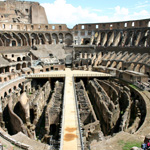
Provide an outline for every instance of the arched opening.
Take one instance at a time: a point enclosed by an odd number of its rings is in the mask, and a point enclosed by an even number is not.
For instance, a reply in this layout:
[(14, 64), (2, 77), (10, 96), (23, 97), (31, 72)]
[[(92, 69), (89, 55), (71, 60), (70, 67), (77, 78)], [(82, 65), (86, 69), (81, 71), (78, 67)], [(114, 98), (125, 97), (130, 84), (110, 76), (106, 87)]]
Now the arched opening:
[(23, 63), (22, 66), (22, 68), (26, 68), (26, 63)]
[(51, 124), (50, 127), (50, 135), (55, 135), (57, 127), (56, 128), (56, 124)]
[(25, 61), (25, 58), (27, 57), (23, 57), (22, 60)]
[(49, 70), (49, 68), (46, 68), (47, 73)]
[(21, 68), (21, 64), (17, 64), (16, 66), (16, 70), (20, 70)]
[(78, 63), (77, 64), (76, 62), (75, 67), (78, 67)]
[(63, 34), (61, 32), (59, 35), (59, 42), (62, 43), (63, 43)]
[(13, 89), (16, 90), (16, 86), (14, 86)]
[(18, 33), (18, 35), (21, 39), (23, 44), (21, 45), (26, 46), (27, 46), (27, 40), (25, 36), (26, 35), (21, 34), (23, 33)]
[(19, 101), (15, 106), (14, 108), (14, 112), (22, 119), (23, 123), (26, 123), (25, 111), (22, 111), (25, 109), (23, 109), (21, 104), (20, 103)]
[(31, 45), (29, 35), (28, 33), (25, 33), (25, 38), (26, 36), (27, 42), (30, 46)]
[(18, 86), (18, 87), (20, 90), (20, 94), (24, 93), (23, 92), (23, 85), (22, 87), (21, 82)]
[(149, 76), (150, 76), (150, 73), (148, 72), (145, 73)]
[(31, 67), (31, 62), (29, 62), (28, 65), (28, 67)]
[[(0, 46), (4, 46), (4, 44), (1, 38), (0, 40)], [(1, 36), (1, 35), (0, 34), (0, 36)]]
[(7, 96), (7, 92), (5, 92), (4, 95), (5, 98)]
[[(37, 35), (38, 34), (33, 33), (31, 34), (32, 40), (32, 45), (37, 44), (39, 45), (39, 39)], [(34, 43), (34, 41), (35, 41), (35, 42)]]
[(53, 33), (52, 36), (53, 40), (53, 44), (58, 44), (58, 38), (57, 34)]
[(72, 45), (73, 41), (73, 36), (69, 33), (68, 32), (65, 36), (65, 44), (68, 46)]
[(142, 66), (141, 66), (139, 70), (141, 74), (142, 73), (145, 73), (145, 65), (144, 65)]
[(12, 42), (12, 46), (16, 46), (16, 41), (13, 40)]
[(133, 70), (137, 72), (140, 72), (140, 65), (138, 63), (136, 66), (135, 65)]
[(83, 41), (83, 45), (89, 45), (90, 43), (90, 38), (85, 38)]
[(45, 44), (45, 38), (42, 33), (39, 33), (38, 35), (41, 42), (41, 44)]
[(125, 45), (132, 46), (133, 41), (134, 39), (133, 38), (134, 32), (133, 31), (129, 31), (128, 36), (128, 38), (126, 40)]
[(46, 33), (45, 36), (48, 41), (49, 45), (50, 44), (52, 43), (51, 39), (50, 34)]
[(9, 89), (9, 93), (13, 92), (11, 91), (13, 90)]
[(102, 45), (102, 42), (104, 38), (105, 34), (105, 32), (102, 32), (101, 35), (101, 39), (99, 45)]
[(34, 45), (34, 39), (32, 39), (32, 45)]
[(5, 128), (9, 131), (7, 132), (11, 135), (13, 134), (12, 130), (13, 131), (12, 129), (10, 119), (11, 121), (8, 109), (8, 105), (4, 108), (3, 115), (3, 120), (5, 123)]
[(21, 58), (19, 57), (18, 56), (17, 61), (21, 61)]
[(133, 71), (135, 66), (134, 63), (131, 63), (128, 69), (128, 70), (132, 70)]
[(107, 40), (106, 45), (108, 46), (112, 46), (113, 45), (114, 37), (114, 32), (109, 32), (107, 35)]
[(11, 76), (8, 76), (9, 80), (11, 80)]
[(9, 67), (6, 67), (5, 70), (5, 72), (9, 72)]
[(143, 35), (140, 40), (139, 45), (140, 47), (147, 46), (145, 44), (147, 40), (148, 36), (147, 37), (149, 30), (145, 30)]
[[(21, 38), (16, 33), (11, 34), (13, 35), (13, 37), (15, 40), (12, 41), (12, 46), (17, 46), (18, 45), (18, 46), (22, 46)], [(14, 43), (13, 41), (15, 41)], [(15, 42), (17, 42), (15, 43)], [(13, 44), (14, 44), (14, 45)]]
[(34, 110), (33, 109), (30, 109), (30, 121), (33, 125), (34, 117), (35, 119)]

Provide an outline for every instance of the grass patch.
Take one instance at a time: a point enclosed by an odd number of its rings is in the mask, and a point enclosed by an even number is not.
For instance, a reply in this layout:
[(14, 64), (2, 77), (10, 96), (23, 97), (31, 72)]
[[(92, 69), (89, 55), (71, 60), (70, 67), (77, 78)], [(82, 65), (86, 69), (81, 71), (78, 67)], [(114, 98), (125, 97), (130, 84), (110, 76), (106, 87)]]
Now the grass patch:
[(138, 87), (132, 84), (130, 84), (128, 85), (134, 89), (141, 91), (142, 90)]
[(138, 89), (135, 85), (129, 84), (129, 86), (135, 89)]
[(7, 147), (7, 145), (3, 145), (3, 147)]
[(133, 141), (126, 141), (126, 142), (122, 140), (121, 140), (117, 143), (122, 146), (122, 150), (129, 150), (133, 147), (136, 146), (134, 147), (139, 147), (140, 149), (141, 145), (141, 142)]

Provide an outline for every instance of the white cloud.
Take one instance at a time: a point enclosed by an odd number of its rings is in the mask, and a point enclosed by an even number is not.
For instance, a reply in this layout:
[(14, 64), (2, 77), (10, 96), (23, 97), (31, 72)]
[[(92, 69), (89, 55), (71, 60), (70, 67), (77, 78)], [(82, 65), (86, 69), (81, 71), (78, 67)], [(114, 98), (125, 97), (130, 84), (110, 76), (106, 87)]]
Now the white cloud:
[(131, 17), (134, 17), (138, 19), (144, 18), (142, 17), (149, 18), (150, 17), (150, 13), (148, 11), (144, 10), (143, 10), (139, 12), (134, 12), (132, 16), (131, 14)]
[(123, 7), (122, 9), (120, 6), (116, 6), (115, 9), (115, 15), (128, 15), (129, 14), (129, 10), (128, 9)]
[(102, 12), (102, 10), (100, 9), (92, 9), (92, 11), (98, 12)]
[(150, 14), (148, 11), (144, 10), (137, 12), (131, 13), (128, 8), (126, 8), (118, 6), (115, 7), (114, 10), (110, 10), (111, 14), (110, 16), (106, 15), (107, 16), (101, 15), (99, 15), (102, 10), (83, 8), (80, 6), (76, 7), (72, 5), (67, 3), (66, 0), (55, 0), (54, 3), (43, 3), (41, 4), (45, 9), (48, 19), (48, 20), (50, 24), (55, 23), (67, 24), (68, 27), (71, 28), (77, 24), (82, 23), (92, 23), (107, 22), (122, 21), (131, 20), (148, 18), (150, 15)]
[(140, 8), (149, 7), (150, 5), (150, 4), (144, 4), (142, 5), (137, 5), (136, 8)]
[(55, 2), (53, 3), (45, 3), (41, 4), (45, 9), (49, 22), (50, 23), (65, 23), (70, 27), (74, 26), (75, 24), (82, 23), (94, 22), (107, 21), (108, 19), (108, 17), (106, 16), (99, 16), (95, 13), (93, 12), (98, 11), (102, 11), (100, 10), (96, 10), (96, 9), (92, 12), (91, 13), (89, 9), (83, 9), (81, 6), (75, 7), (73, 5), (69, 4), (66, 3), (66, 0), (55, 0)]
[(149, 1), (142, 1), (144, 2), (139, 2), (136, 4), (135, 5), (136, 7), (134, 8), (140, 8), (149, 7), (150, 6)]

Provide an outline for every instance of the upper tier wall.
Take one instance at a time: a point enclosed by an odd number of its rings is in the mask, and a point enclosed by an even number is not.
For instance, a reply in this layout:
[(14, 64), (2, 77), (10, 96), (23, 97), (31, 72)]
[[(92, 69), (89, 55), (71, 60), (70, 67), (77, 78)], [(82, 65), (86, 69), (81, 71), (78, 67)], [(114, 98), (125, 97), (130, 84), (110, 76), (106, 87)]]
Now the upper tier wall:
[(102, 23), (86, 24), (79, 24), (75, 26), (74, 26), (73, 30), (106, 30), (121, 29), (136, 28), (141, 28), (150, 27), (150, 19), (145, 19), (141, 20), (134, 20), (130, 21), (118, 22)]
[(5, 31), (69, 31), (69, 30), (65, 24), (31, 24), (15, 23), (8, 23), (2, 22), (4, 23), (0, 23), (0, 30)]
[(77, 31), (81, 30), (82, 31), (87, 30), (91, 31), (108, 30), (117, 30), (133, 28), (145, 28), (150, 27), (150, 19), (145, 19), (143, 20), (139, 20), (127, 21), (121, 22), (103, 23), (85, 24), (79, 24), (74, 26), (73, 29), (69, 29), (66, 24), (32, 24), (16, 23), (0, 22), (0, 30), (7, 31)]

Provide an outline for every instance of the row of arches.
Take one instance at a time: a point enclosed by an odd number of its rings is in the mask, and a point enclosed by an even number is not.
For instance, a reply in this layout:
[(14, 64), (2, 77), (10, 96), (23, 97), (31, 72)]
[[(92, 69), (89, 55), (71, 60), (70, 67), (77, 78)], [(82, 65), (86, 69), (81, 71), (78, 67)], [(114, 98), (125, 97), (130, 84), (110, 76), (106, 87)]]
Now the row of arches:
[(15, 68), (10, 66), (5, 67), (1, 67), (0, 69), (0, 73), (1, 73), (11, 72), (9, 73), (14, 72), (14, 70), (19, 70), (23, 68), (30, 67), (31, 67), (31, 62), (22, 62), (24, 63), (21, 62), (19, 63), (17, 63)]
[(93, 39), (90, 39), (93, 41), (87, 40), (85, 40), (84, 45), (89, 44), (90, 42), (95, 45), (102, 46), (107, 46), (105, 47), (112, 46), (121, 46), (123, 47), (128, 46), (132, 46), (149, 47), (150, 45), (150, 31), (148, 29), (142, 30), (137, 29), (139, 30), (134, 30), (118, 31), (111, 31), (101, 32), (97, 33)]
[(86, 65), (87, 67), (94, 66), (101, 66), (107, 68), (114, 68), (118, 70), (129, 70), (145, 74), (149, 75), (149, 71), (150, 57), (148, 53), (145, 53), (141, 55), (140, 53), (137, 54), (125, 52), (118, 51), (120, 52), (116, 53), (114, 51), (112, 52), (104, 52), (106, 53), (101, 52), (97, 54), (93, 53), (89, 54), (90, 53), (77, 53), (75, 56), (76, 58), (73, 63), (74, 63), (74, 67), (80, 67)]
[(17, 89), (17, 93), (19, 89), (21, 94), (22, 90), (23, 90), (23, 83), (21, 82), (19, 83), (18, 83), (15, 85), (11, 86), (11, 84), (10, 84), (8, 89), (3, 92), (1, 92), (1, 100), (5, 98), (10, 95), (11, 95), (11, 93), (16, 91)]
[(35, 45), (50, 44), (57, 44), (64, 43), (68, 45), (72, 45), (73, 41), (73, 37), (71, 33), (41, 33), (43, 32), (37, 33), (27, 33), (21, 32), (23, 33), (13, 32), (9, 32), (5, 33), (0, 33), (0, 46), (31, 46)]
[(18, 63), (16, 66), (16, 70), (20, 70), (22, 68), (31, 67), (31, 62), (25, 62), (21, 63)]
[[(142, 73), (147, 74), (146, 70), (146, 66), (142, 64), (139, 64), (131, 63), (129, 67), (127, 69), (133, 71), (139, 72)], [(127, 68), (123, 68), (125, 69)]]

